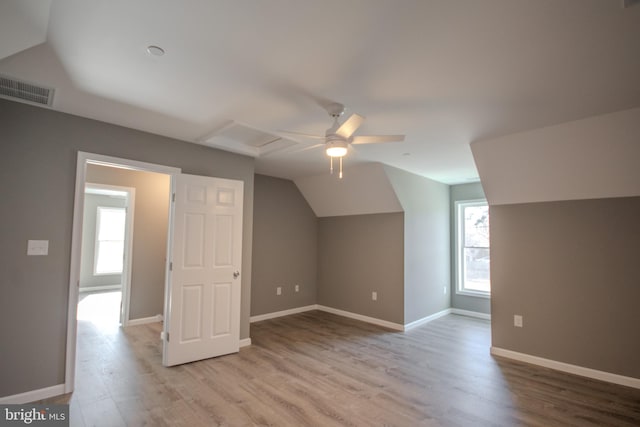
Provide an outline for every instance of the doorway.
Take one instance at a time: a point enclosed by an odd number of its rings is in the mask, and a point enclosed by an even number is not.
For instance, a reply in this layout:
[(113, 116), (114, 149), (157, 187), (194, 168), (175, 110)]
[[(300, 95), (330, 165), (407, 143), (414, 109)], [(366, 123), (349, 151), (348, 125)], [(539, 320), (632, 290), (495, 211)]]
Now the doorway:
[[(238, 352), (240, 344), (240, 315), (242, 239), (243, 181), (181, 174), (180, 169), (80, 152), (78, 157), (72, 241), (65, 384), (65, 394), (74, 391), (78, 329), (77, 316), (81, 266), (83, 214), (86, 182), (95, 182), (93, 169), (120, 171), (122, 176), (132, 172), (163, 176), (167, 182), (152, 195), (151, 200), (166, 199), (164, 207), (143, 213), (140, 202), (143, 192), (136, 185), (136, 217), (144, 220), (135, 222), (135, 234), (132, 234), (133, 248), (130, 258), (134, 258), (130, 283), (129, 316), (122, 322), (127, 325), (156, 322), (164, 318), (162, 337), (163, 364), (167, 366)], [(138, 288), (138, 298), (133, 291), (139, 287), (136, 277), (138, 253), (142, 259), (149, 257), (149, 250), (138, 252), (138, 241), (154, 242), (150, 248), (160, 252), (160, 257), (146, 264), (161, 272), (156, 282), (161, 290), (157, 299), (157, 315), (149, 317), (148, 306), (140, 306), (154, 300), (153, 288)], [(142, 227), (152, 225), (162, 211), (166, 211), (166, 220), (162, 226), (153, 228), (143, 239), (137, 239)], [(146, 271), (139, 283), (149, 282)], [(118, 327), (118, 339), (126, 334)], [(93, 384), (86, 384), (88, 390), (93, 389)], [(156, 240), (159, 236), (165, 240), (160, 243)], [(89, 355), (86, 359), (90, 364), (93, 359)]]
[(133, 239), (133, 225), (135, 205), (135, 188), (94, 183), (86, 183), (83, 212), (82, 247), (79, 286), (78, 322), (88, 322), (93, 327), (106, 333), (120, 325), (127, 326), (129, 318), (129, 303), (132, 259), (131, 254)]
[[(76, 364), (90, 358), (83, 354), (78, 355), (77, 351), (94, 347), (85, 345), (85, 341), (98, 341), (121, 334), (121, 326), (144, 323), (161, 320), (164, 306), (164, 285), (166, 254), (166, 244), (169, 234), (169, 201), (172, 190), (172, 177), (180, 173), (181, 169), (94, 154), (79, 152), (77, 162), (69, 295), (65, 381), (65, 393), (73, 392), (75, 386)], [(120, 241), (121, 233), (105, 229), (101, 237), (99, 220), (117, 228), (122, 222), (122, 211), (116, 210), (122, 206), (103, 206), (102, 213), (95, 212), (95, 236), (83, 245), (86, 200), (93, 193), (126, 192), (127, 188), (136, 190), (130, 192), (130, 205), (125, 208), (125, 237)], [(165, 184), (152, 186), (148, 179), (139, 185), (128, 185), (127, 180), (132, 174), (162, 176)], [(158, 308), (149, 310), (148, 299), (140, 296), (148, 294), (149, 283), (157, 289), (155, 298)], [(162, 199), (166, 200), (164, 211), (156, 206), (147, 206), (143, 204), (145, 197), (151, 200)], [(153, 281), (143, 280), (147, 275), (144, 266), (150, 266), (159, 271)], [(83, 263), (89, 264), (94, 281), (89, 280), (83, 273)], [(105, 276), (121, 277), (119, 290), (114, 282), (105, 281)], [(83, 256), (83, 247), (93, 247), (92, 259)], [(121, 275), (116, 274), (120, 255), (124, 260)], [(88, 311), (95, 322), (86, 327)], [(148, 259), (149, 253), (156, 251), (155, 258)], [(152, 251), (144, 247), (145, 243), (152, 246)], [(92, 283), (95, 289), (86, 292)], [(111, 196), (123, 196), (118, 193), (110, 193)], [(136, 220), (134, 225), (133, 215), (134, 207)], [(134, 242), (143, 241), (142, 247)], [(158, 220), (164, 214), (164, 222)], [(96, 324), (104, 329), (93, 328)]]

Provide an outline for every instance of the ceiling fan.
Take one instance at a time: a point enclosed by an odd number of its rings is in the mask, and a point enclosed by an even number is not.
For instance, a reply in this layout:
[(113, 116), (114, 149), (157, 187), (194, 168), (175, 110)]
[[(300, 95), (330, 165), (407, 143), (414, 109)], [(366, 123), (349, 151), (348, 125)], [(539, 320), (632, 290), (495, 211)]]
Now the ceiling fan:
[(345, 108), (343, 104), (337, 103), (331, 103), (325, 107), (329, 115), (334, 121), (333, 125), (327, 129), (324, 136), (315, 135), (297, 132), (287, 131), (281, 131), (291, 135), (307, 138), (324, 140), (324, 142), (297, 151), (303, 151), (320, 147), (324, 147), (327, 155), (330, 159), (330, 169), (333, 174), (333, 158), (339, 158), (340, 165), (339, 178), (343, 178), (342, 167), (342, 158), (347, 154), (350, 145), (381, 143), (392, 142), (400, 142), (404, 141), (405, 135), (384, 135), (362, 136), (354, 136), (354, 134), (364, 121), (365, 117), (355, 113), (348, 117), (343, 123), (339, 123), (338, 119), (344, 114)]

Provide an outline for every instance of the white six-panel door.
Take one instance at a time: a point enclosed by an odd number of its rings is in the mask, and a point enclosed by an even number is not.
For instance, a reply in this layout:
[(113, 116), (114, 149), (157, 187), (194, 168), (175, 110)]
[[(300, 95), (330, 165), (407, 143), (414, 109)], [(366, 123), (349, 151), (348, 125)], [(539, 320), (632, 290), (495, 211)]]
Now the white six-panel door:
[(173, 234), (169, 253), (170, 267), (167, 280), (163, 356), (163, 365), (170, 366), (232, 353), (239, 350), (241, 272), (243, 185), (240, 181), (180, 174), (176, 176), (174, 184), (175, 199), (172, 208)]

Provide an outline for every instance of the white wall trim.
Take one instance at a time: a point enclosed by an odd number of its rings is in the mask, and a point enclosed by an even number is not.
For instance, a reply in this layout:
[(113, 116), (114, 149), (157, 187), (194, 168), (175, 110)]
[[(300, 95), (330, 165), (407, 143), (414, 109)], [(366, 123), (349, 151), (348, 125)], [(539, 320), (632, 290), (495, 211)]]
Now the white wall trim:
[(134, 326), (152, 323), (161, 322), (162, 322), (163, 318), (163, 315), (159, 314), (158, 314), (157, 315), (149, 317), (144, 318), (132, 319), (128, 321), (126, 326)]
[(289, 309), (275, 312), (258, 315), (250, 317), (250, 323), (252, 323), (284, 316), (305, 312), (318, 309), (318, 306), (315, 304), (311, 305)]
[(79, 288), (79, 292), (90, 292), (99, 291), (116, 290), (120, 290), (122, 287), (121, 283), (116, 285), (107, 285), (88, 287), (81, 287)]
[(405, 324), (403, 328), (404, 331), (407, 331), (416, 327), (417, 327), (441, 317), (451, 314), (452, 310), (449, 308), (425, 317), (409, 323)]
[(65, 393), (65, 384), (59, 384), (57, 385), (48, 387), (4, 397), (0, 397), (0, 404), (23, 404), (45, 399), (61, 395)]
[(317, 305), (318, 310), (361, 321), (368, 323), (374, 324), (380, 326), (399, 331), (404, 331), (404, 325), (383, 320), (359, 314), (349, 312), (321, 305)]
[(517, 352), (492, 346), (490, 351), (492, 355), (502, 357), (536, 365), (568, 373), (576, 375), (630, 387), (640, 389), (640, 379), (611, 373), (557, 361), (540, 357)]
[(247, 338), (243, 339), (240, 339), (239, 343), (239, 347), (241, 348), (244, 347), (251, 346), (251, 338)]
[[(284, 316), (288, 316), (292, 314), (304, 313), (306, 311), (318, 310), (344, 317), (351, 319), (359, 320), (363, 322), (369, 323), (398, 331), (405, 331), (405, 326), (398, 323), (390, 322), (386, 320), (378, 319), (360, 314), (350, 312), (318, 304), (313, 304), (301, 307), (293, 308), (288, 310), (276, 311), (272, 313), (261, 314), (256, 316), (251, 316), (250, 321), (252, 323)], [(448, 311), (440, 316), (449, 314)]]
[(491, 314), (483, 313), (479, 312), (460, 309), (455, 308), (451, 308), (451, 313), (454, 314), (464, 316), (477, 318), (486, 320), (490, 320), (491, 318)]

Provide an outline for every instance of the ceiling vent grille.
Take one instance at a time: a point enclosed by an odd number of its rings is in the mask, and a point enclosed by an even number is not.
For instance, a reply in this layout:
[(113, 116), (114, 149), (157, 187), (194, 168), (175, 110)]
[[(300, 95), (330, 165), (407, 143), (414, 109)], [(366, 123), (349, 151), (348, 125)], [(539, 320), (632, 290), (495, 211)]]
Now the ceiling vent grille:
[(0, 97), (12, 100), (17, 100), (41, 105), (52, 106), (54, 90), (55, 89), (27, 82), (4, 75), (0, 75)]

